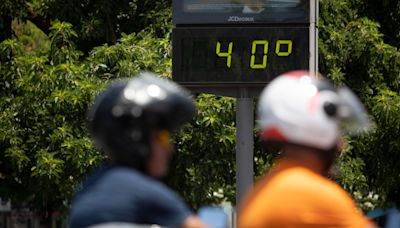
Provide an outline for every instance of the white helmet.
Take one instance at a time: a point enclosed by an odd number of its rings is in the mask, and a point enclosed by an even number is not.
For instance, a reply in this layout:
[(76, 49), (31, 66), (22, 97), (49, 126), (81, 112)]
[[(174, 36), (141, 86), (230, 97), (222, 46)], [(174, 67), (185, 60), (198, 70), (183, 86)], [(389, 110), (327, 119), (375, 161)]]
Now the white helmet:
[(260, 98), (258, 108), (258, 113), (259, 125), (262, 131), (262, 138), (267, 141), (292, 144), (310, 147), (322, 150), (328, 150), (333, 148), (336, 144), (340, 136), (341, 130), (346, 130), (350, 132), (358, 132), (369, 128), (370, 124), (363, 106), (356, 96), (346, 87), (342, 87), (336, 88), (331, 84), (324, 80), (318, 79), (312, 75), (307, 71), (292, 71), (279, 76), (270, 83), (263, 91)]

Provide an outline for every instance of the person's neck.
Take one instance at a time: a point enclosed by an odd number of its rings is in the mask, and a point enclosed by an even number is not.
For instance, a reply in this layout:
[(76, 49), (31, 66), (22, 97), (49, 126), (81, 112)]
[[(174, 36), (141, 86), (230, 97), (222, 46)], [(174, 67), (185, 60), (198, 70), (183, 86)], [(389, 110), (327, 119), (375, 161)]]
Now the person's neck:
[(290, 146), (288, 146), (283, 149), (283, 159), (296, 162), (299, 165), (308, 169), (321, 175), (325, 175), (326, 170), (321, 160), (314, 150), (302, 147)]

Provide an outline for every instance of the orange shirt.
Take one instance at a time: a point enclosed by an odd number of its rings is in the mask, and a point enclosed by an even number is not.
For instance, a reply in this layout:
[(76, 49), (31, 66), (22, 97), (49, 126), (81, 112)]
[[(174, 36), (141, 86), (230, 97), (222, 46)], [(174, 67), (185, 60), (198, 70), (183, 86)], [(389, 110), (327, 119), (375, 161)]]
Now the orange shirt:
[(358, 211), (355, 204), (349, 195), (339, 186), (335, 183), (312, 171), (304, 167), (297, 165), (295, 161), (281, 160), (272, 172), (257, 183), (252, 190), (244, 202), (239, 212), (238, 227), (242, 228), (263, 227), (367, 227), (372, 224)]

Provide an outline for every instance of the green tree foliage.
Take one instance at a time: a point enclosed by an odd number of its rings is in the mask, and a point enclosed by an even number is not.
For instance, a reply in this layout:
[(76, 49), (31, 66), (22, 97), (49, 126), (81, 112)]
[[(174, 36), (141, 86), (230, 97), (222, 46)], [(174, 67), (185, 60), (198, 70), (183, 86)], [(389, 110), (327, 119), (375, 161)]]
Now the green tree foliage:
[(384, 35), (385, 43), (389, 44), (398, 48), (400, 48), (400, 27), (398, 26), (400, 23), (400, 1), (385, 0), (379, 1), (369, 0), (365, 0), (363, 4), (359, 4), (363, 7), (360, 7), (360, 14), (380, 23), (380, 30)]
[(110, 79), (131, 77), (141, 70), (147, 70), (170, 76), (171, 59), (169, 55), (170, 44), (168, 38), (156, 38), (153, 33), (143, 32), (138, 34), (124, 35), (117, 44), (110, 46), (106, 44), (95, 48), (87, 58), (82, 59), (82, 55), (73, 42), (78, 36), (69, 23), (55, 23), (50, 29), (50, 48), (46, 51), (24, 53), (22, 43), (16, 39), (9, 39), (0, 43), (1, 94), (0, 99), (0, 152), (0, 197), (11, 199), (14, 206), (27, 206), (42, 214), (43, 218), (58, 210), (64, 210), (68, 207), (71, 196), (81, 179), (104, 159), (103, 155), (93, 147), (86, 128), (86, 113), (90, 102)]
[(25, 15), (27, 11), (27, 6), (26, 1), (22, 0), (2, 0), (0, 3), (0, 41), (2, 41), (11, 37), (13, 33), (12, 30), (12, 20), (15, 18), (23, 18)]
[(90, 52), (95, 46), (99, 46), (105, 43), (114, 45), (124, 32), (127, 34), (140, 32), (144, 29), (152, 29), (157, 37), (162, 37), (170, 31), (171, 27), (171, 19), (170, 0), (153, 1), (151, 0), (122, 0), (117, 2), (106, 0), (72, 0), (68, 1), (56, 0), (4, 0), (0, 2), (0, 32), (0, 41), (11, 37), (13, 32), (11, 25), (13, 19), (24, 20), (29, 20), (45, 33), (49, 34), (52, 21), (62, 21), (69, 22), (74, 28), (79, 37), (76, 41), (77, 47), (86, 54)]
[(52, 28), (52, 50), (45, 55), (27, 55), (21, 52), (21, 46), (18, 40), (6, 40), (0, 44), (1, 94), (0, 99), (1, 115), (0, 134), (1, 162), (0, 166), (1, 180), (0, 196), (12, 199), (14, 205), (28, 205), (40, 212), (51, 212), (66, 206), (67, 200), (75, 188), (76, 180), (82, 177), (90, 167), (99, 162), (103, 158), (93, 147), (86, 133), (85, 116), (86, 109), (94, 94), (102, 86), (102, 82), (91, 77), (85, 65), (76, 62), (76, 53), (68, 49), (71, 42), (56, 43), (73, 31), (66, 24), (55, 24)]
[[(395, 47), (385, 43), (385, 35), (380, 31), (381, 27), (379, 23), (361, 15), (366, 15), (376, 9), (376, 13), (381, 16), (382, 8), (376, 7), (380, 4), (389, 4), (388, 1), (376, 2), (375, 7), (371, 8), (372, 1), (358, 1), (352, 0), (342, 1), (322, 0), (321, 4), (320, 37), (319, 43), (320, 49), (320, 70), (337, 84), (345, 84), (352, 88), (360, 97), (369, 110), (372, 118), (375, 122), (375, 126), (372, 132), (366, 136), (349, 139), (350, 150), (341, 157), (343, 174), (338, 179), (349, 191), (360, 195), (370, 195), (370, 191), (382, 198), (374, 205), (385, 206), (394, 202), (399, 204), (400, 186), (400, 168), (399, 164), (400, 154), (400, 130), (399, 126), (400, 116), (399, 110), (400, 88), (400, 52)], [(399, 27), (398, 15), (398, 11), (386, 7), (387, 11), (394, 10), (381, 22), (391, 21), (384, 26), (383, 32), (389, 27)]]
[(196, 208), (202, 205), (215, 203), (223, 201), (235, 202), (235, 135), (236, 131), (235, 126), (235, 115), (234, 117), (235, 104), (234, 99), (218, 97), (211, 95), (203, 94), (197, 97), (198, 116), (194, 122), (189, 125), (176, 137), (177, 147), (177, 155), (172, 167), (169, 183), (176, 189), (182, 193), (192, 206)]
[(47, 52), (50, 47), (50, 43), (49, 39), (47, 35), (43, 33), (43, 31), (37, 28), (32, 22), (28, 21), (26, 21), (26, 23), (20, 21), (14, 20), (12, 26), (13, 32), (14, 30), (15, 35), (23, 46), (23, 52), (25, 53), (40, 52)]
[(78, 47), (85, 52), (89, 52), (93, 47), (101, 45), (105, 43), (111, 44), (115, 44), (120, 37), (122, 33), (129, 33), (138, 32), (146, 28), (151, 27), (155, 28), (158, 35), (163, 36), (170, 27), (170, 17), (171, 19), (170, 10), (164, 10), (169, 8), (169, 1), (133, 0), (124, 0), (116, 2), (107, 0), (75, 0), (69, 1), (55, 0), (53, 1), (43, 1), (47, 8), (43, 13), (50, 19), (55, 19), (68, 22), (72, 24), (79, 35)]

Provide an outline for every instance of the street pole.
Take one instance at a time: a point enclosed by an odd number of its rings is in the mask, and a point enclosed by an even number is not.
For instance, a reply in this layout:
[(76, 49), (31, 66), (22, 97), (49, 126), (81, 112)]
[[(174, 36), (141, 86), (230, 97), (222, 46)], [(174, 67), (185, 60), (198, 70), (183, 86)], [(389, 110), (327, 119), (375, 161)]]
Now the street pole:
[(254, 157), (253, 148), (253, 130), (254, 116), (253, 99), (246, 97), (241, 97), (236, 99), (236, 130), (237, 128), (236, 137), (236, 205), (239, 205), (244, 196), (249, 189), (253, 183), (253, 155)]
[(311, 0), (310, 3), (310, 17), (309, 42), (310, 54), (309, 71), (317, 75), (318, 71), (318, 29), (319, 9), (319, 4), (318, 0)]

